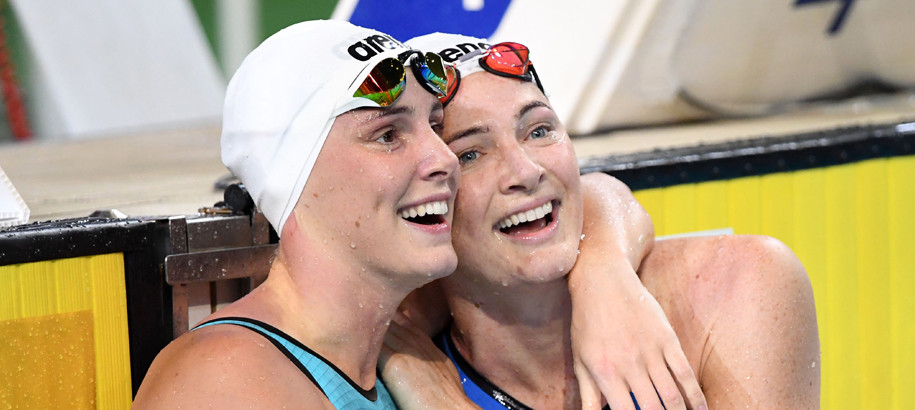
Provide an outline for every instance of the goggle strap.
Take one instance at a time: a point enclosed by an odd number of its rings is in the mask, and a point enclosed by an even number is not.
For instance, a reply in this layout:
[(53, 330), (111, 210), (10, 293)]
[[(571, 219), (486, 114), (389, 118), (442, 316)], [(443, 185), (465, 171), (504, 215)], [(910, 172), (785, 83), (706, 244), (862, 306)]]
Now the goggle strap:
[(414, 75), (418, 80), (423, 88), (429, 92), (436, 96), (441, 96), (445, 94), (429, 81), (424, 76), (421, 68), (414, 64), (410, 64), (410, 66), (413, 71)]
[(545, 96), (546, 94), (544, 88), (534, 67), (532, 63), (528, 63), (529, 71), (532, 76), (535, 83), (540, 90)]
[(453, 66), (451, 67), (454, 74), (454, 78), (447, 83), (448, 88), (444, 97), (439, 99), (442, 104), (444, 108), (453, 98), (460, 86), (461, 78), (460, 70)]

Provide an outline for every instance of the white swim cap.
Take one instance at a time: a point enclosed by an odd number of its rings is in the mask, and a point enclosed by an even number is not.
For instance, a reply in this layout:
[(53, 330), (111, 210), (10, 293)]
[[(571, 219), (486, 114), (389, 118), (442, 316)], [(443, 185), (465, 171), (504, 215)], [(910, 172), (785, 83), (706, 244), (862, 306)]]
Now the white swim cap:
[(356, 108), (380, 106), (369, 99), (353, 97), (353, 92), (379, 60), (397, 56), (407, 49), (403, 44), (380, 32), (356, 26), (344, 21), (320, 20), (294, 24), (269, 37), (247, 56), (229, 83), (225, 100), (221, 141), (222, 161), (244, 184), (256, 204), (279, 234), (297, 202), (337, 115)]
[(437, 32), (412, 38), (404, 43), (409, 47), (439, 54), (445, 63), (454, 63), (462, 78), (483, 70), (478, 61), (482, 54), (491, 44), (488, 40), (464, 35)]
[[(438, 32), (413, 38), (403, 43), (412, 48), (438, 53), (446, 63), (454, 63), (462, 79), (472, 74), (487, 70), (482, 67), (480, 60), (488, 49), (494, 44), (485, 39), (462, 35)], [(498, 49), (500, 44), (516, 50), (523, 50), (523, 55), (518, 52), (508, 53), (503, 51), (501, 55), (524, 56), (519, 60), (514, 60), (520, 65), (522, 60), (531, 69), (523, 76), (518, 77), (526, 81), (532, 81), (543, 91), (545, 96), (549, 96), (545, 91), (531, 64), (529, 64), (527, 47), (516, 43), (500, 43), (495, 45)]]

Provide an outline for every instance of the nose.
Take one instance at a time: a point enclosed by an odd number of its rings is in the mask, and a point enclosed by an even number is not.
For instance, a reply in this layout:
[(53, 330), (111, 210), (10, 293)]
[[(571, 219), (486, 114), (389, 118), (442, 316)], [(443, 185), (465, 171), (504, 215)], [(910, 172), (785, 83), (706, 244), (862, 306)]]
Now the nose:
[(516, 139), (512, 139), (512, 142), (503, 143), (501, 149), (503, 153), (502, 158), (502, 175), (500, 187), (503, 193), (507, 194), (515, 192), (529, 192), (535, 190), (545, 177), (545, 170), (536, 159), (527, 152)]
[(435, 132), (430, 129), (423, 138), (426, 142), (421, 147), (426, 153), (422, 158), (418, 166), (418, 171), (424, 180), (436, 181), (445, 180), (458, 177), (458, 161), (455, 155)]

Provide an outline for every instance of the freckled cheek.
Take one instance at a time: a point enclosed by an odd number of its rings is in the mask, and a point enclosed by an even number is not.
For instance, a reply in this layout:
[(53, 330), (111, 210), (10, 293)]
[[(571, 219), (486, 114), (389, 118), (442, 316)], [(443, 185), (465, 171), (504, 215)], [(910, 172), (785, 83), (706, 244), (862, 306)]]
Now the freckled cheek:
[(567, 150), (560, 150), (551, 157), (551, 167), (569, 187), (579, 189), (580, 170), (578, 167), (577, 159), (573, 151)]
[(489, 205), (482, 196), (478, 195), (474, 190), (480, 186), (469, 184), (459, 190), (455, 203), (455, 209), (453, 223), (453, 238), (459, 238), (479, 236), (478, 230), (485, 229), (485, 216)]

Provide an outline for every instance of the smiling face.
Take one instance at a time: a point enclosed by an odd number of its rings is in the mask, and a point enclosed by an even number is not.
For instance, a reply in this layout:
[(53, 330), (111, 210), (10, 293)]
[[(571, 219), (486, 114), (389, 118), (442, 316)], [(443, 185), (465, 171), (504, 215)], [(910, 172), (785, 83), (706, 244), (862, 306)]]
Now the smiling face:
[(293, 214), (299, 225), (327, 252), (342, 263), (350, 261), (367, 269), (382, 271), (400, 277), (404, 274), (415, 275), (421, 283), (452, 273), (456, 263), (456, 257), (450, 241), (453, 203), (459, 176), (456, 159), (437, 133), (442, 123), (443, 113), (440, 103), (410, 76), (405, 90), (393, 105), (385, 108), (352, 110), (337, 117)]
[(479, 73), (465, 77), (454, 99), (448, 105), (442, 134), (450, 149), (457, 155), (461, 171), (461, 181), (456, 203), (453, 241), (459, 260), (455, 280), (466, 280), (468, 275), (478, 282), (507, 285), (526, 281), (542, 282), (564, 277), (575, 263), (582, 224), (582, 205), (579, 170), (573, 148), (566, 131), (541, 91), (532, 83), (485, 73)]

